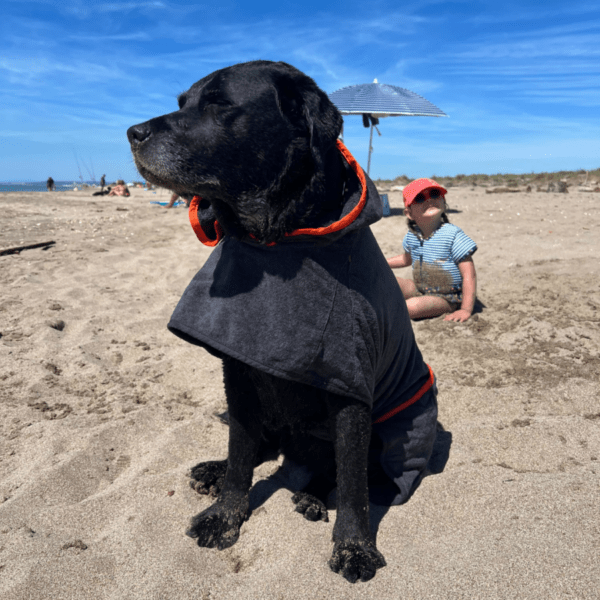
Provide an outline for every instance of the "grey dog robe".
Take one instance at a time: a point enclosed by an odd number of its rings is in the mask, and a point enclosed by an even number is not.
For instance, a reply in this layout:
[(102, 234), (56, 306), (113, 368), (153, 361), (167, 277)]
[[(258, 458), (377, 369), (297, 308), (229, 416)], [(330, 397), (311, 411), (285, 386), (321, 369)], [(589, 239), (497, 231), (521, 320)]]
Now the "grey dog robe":
[[(267, 246), (226, 236), (218, 243), (206, 262), (186, 289), (167, 326), (173, 333), (219, 357), (228, 355), (267, 373), (362, 401), (371, 408), (374, 428), (382, 439), (381, 464), (400, 490), (395, 497), (380, 503), (398, 504), (406, 500), (421, 479), (433, 447), (437, 410), (434, 379), (417, 346), (403, 296), (369, 226), (382, 217), (382, 203), (374, 185), (340, 141), (338, 145), (350, 174), (338, 214), (329, 215), (319, 228), (298, 230), (276, 244)], [(209, 236), (201, 231), (200, 239), (206, 242)], [(194, 224), (194, 201), (190, 215)]]

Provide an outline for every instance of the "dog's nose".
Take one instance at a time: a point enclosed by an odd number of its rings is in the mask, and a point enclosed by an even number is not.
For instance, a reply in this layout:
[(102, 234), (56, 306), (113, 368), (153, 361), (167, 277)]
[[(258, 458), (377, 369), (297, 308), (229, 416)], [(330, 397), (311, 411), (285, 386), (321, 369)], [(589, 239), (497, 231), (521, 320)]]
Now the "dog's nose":
[(132, 145), (140, 143), (146, 139), (151, 135), (151, 129), (147, 123), (143, 123), (130, 127), (127, 131), (127, 136), (130, 143)]

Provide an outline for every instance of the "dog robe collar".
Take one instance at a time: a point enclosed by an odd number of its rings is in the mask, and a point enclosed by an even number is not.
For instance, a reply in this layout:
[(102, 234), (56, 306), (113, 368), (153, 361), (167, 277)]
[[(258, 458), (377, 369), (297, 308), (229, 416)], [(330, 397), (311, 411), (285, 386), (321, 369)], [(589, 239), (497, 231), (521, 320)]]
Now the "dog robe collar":
[[(358, 178), (361, 186), (361, 195), (359, 200), (352, 210), (342, 218), (335, 222), (325, 227), (313, 228), (301, 228), (286, 234), (286, 237), (291, 237), (303, 235), (324, 236), (342, 230), (355, 221), (362, 211), (365, 205), (367, 197), (367, 186), (364, 171), (343, 143), (338, 138), (337, 143), (337, 147)], [(198, 206), (202, 199), (201, 197), (196, 195), (191, 199), (189, 210), (189, 217), (191, 225), (199, 240), (206, 246), (213, 247), (217, 245), (225, 234), (217, 220), (214, 221), (214, 236), (204, 230), (198, 216)], [(267, 245), (275, 245), (274, 241), (273, 243)]]

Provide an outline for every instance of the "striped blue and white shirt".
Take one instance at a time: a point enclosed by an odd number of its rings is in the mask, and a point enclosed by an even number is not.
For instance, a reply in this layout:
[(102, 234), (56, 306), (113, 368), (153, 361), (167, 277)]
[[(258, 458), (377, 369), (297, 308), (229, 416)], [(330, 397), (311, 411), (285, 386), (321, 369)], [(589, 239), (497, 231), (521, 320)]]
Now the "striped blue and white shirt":
[(418, 290), (424, 294), (456, 294), (462, 292), (462, 277), (457, 264), (477, 251), (477, 244), (470, 238), (458, 226), (448, 223), (443, 223), (429, 238), (424, 239), (417, 227), (418, 235), (410, 230), (403, 239), (403, 249), (412, 256), (413, 279)]

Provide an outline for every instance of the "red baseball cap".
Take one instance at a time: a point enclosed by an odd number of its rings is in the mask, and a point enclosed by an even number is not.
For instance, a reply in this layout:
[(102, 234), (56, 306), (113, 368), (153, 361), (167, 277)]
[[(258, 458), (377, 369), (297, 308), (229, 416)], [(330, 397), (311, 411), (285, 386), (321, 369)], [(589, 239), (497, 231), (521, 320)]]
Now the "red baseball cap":
[(446, 194), (447, 190), (432, 179), (426, 178), (421, 178), (413, 181), (404, 188), (403, 193), (404, 203), (406, 207), (411, 205), (418, 194), (427, 189), (434, 188), (439, 190), (443, 196)]

